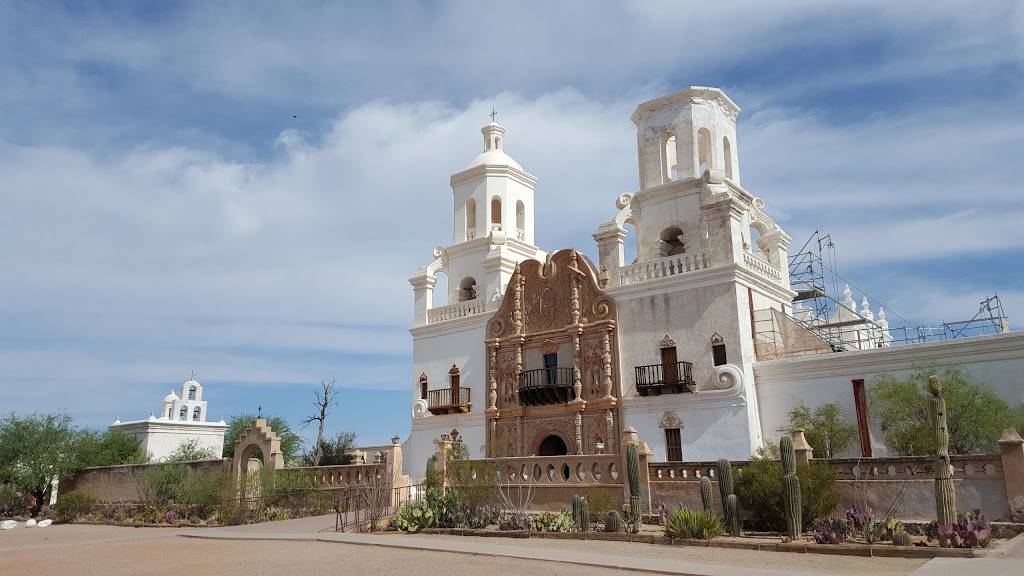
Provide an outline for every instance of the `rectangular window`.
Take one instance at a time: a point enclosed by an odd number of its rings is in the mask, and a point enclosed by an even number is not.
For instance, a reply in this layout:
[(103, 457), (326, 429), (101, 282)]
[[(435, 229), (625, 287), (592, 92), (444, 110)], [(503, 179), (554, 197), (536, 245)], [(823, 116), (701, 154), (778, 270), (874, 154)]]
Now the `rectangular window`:
[(713, 354), (713, 360), (714, 366), (719, 366), (727, 364), (726, 348), (724, 344), (714, 344), (712, 348)]
[(557, 353), (551, 353), (543, 355), (545, 373), (545, 377), (547, 384), (552, 386), (556, 384), (557, 376), (557, 370), (558, 360)]
[(665, 429), (666, 439), (666, 461), (670, 461), (675, 462), (682, 461), (682, 455), (681, 436), (679, 428), (670, 428)]

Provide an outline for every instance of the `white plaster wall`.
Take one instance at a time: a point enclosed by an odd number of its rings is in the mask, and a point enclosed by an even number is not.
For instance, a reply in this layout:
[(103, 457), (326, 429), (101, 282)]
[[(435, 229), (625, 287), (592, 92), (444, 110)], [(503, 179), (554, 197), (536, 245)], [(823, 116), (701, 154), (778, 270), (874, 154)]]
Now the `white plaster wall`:
[[(852, 379), (864, 379), (868, 390), (881, 374), (889, 373), (899, 376), (911, 374), (916, 366), (937, 365), (957, 365), (978, 381), (984, 382), (1013, 407), (1024, 405), (1024, 331), (940, 342), (838, 353), (763, 362), (754, 365), (758, 398), (760, 404), (762, 430), (767, 439), (778, 438), (777, 428), (786, 424), (789, 410), (803, 403), (812, 408), (828, 402), (837, 402), (854, 423), (856, 418), (852, 384)], [(871, 428), (873, 455), (887, 455), (877, 417), (871, 416)], [(859, 456), (859, 445), (855, 439), (846, 455)]]
[(680, 433), (683, 459), (688, 461), (703, 460), (714, 460), (720, 458), (747, 459), (755, 447), (748, 432), (751, 423), (745, 400), (740, 394), (732, 398), (707, 402), (700, 400), (699, 394), (664, 395), (652, 398), (630, 398), (624, 400), (623, 409), (624, 424), (636, 428), (640, 439), (648, 444), (653, 452), (652, 461), (667, 461), (667, 453), (665, 433), (659, 426), (659, 420), (666, 411), (675, 412), (682, 424)]
[(440, 438), (442, 434), (449, 434), (453, 428), (458, 430), (465, 446), (469, 449), (471, 458), (484, 458), (486, 454), (485, 447), (485, 420), (483, 412), (474, 406), (474, 411), (468, 414), (455, 414), (413, 419), (412, 429), (410, 435), (403, 444), (403, 472), (415, 479), (423, 479), (427, 460), (436, 450), (434, 442)]
[(193, 440), (197, 441), (199, 448), (211, 450), (214, 458), (221, 458), (223, 453), (224, 435), (227, 426), (220, 424), (182, 424), (153, 421), (144, 421), (110, 426), (110, 428), (120, 430), (140, 441), (140, 445), (149, 455), (151, 461), (160, 461), (165, 459), (177, 450), (180, 445)]

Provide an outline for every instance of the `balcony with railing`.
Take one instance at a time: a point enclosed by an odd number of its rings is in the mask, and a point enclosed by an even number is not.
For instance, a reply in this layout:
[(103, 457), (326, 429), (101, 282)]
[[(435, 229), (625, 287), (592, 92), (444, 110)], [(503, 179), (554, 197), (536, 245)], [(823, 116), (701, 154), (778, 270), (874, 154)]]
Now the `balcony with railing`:
[(664, 393), (681, 393), (693, 391), (694, 383), (692, 372), (692, 362), (680, 361), (675, 363), (640, 366), (635, 366), (636, 388), (640, 396), (657, 395)]
[(708, 268), (710, 264), (710, 258), (705, 254), (679, 254), (636, 263), (620, 268), (617, 274), (618, 285), (622, 286), (636, 284), (656, 279), (683, 274)]
[(743, 252), (743, 261), (744, 267), (758, 275), (773, 282), (778, 283), (782, 283), (782, 273), (776, 268), (761, 256), (750, 252)]
[(573, 399), (573, 368), (543, 368), (541, 369), (523, 371), (519, 378), (519, 396), (520, 404), (531, 406), (561, 403), (566, 403)]
[(428, 409), (433, 415), (449, 414), (468, 413), (471, 408), (471, 389), (463, 387), (450, 387), (427, 391), (427, 399)]
[(432, 308), (427, 310), (427, 323), (431, 324), (453, 320), (479, 314), (485, 312), (485, 303), (484, 299), (479, 297), (474, 299), (458, 302), (454, 304)]

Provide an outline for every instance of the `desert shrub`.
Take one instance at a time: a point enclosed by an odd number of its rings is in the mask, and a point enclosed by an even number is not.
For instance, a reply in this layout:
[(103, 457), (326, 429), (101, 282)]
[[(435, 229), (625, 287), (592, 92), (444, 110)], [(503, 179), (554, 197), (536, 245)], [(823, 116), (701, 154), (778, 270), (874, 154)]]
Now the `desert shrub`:
[(185, 482), (188, 472), (185, 466), (173, 463), (166, 463), (150, 466), (146, 471), (142, 480), (146, 503), (155, 506), (165, 506), (170, 501), (174, 499), (179, 486)]
[(687, 508), (680, 508), (667, 515), (665, 522), (665, 535), (670, 538), (679, 538), (709, 540), (724, 533), (721, 520), (716, 513), (700, 510), (694, 510)]
[(586, 494), (591, 518), (602, 519), (606, 517), (609, 512), (616, 511), (620, 511), (620, 507), (612, 493), (606, 490), (589, 490)]
[(191, 474), (187, 480), (176, 486), (172, 489), (175, 511), (186, 519), (197, 518), (207, 518), (221, 505), (222, 501), (234, 497), (235, 485), (233, 478), (229, 473), (221, 472), (202, 472)]
[(513, 531), (528, 530), (532, 528), (532, 521), (529, 515), (512, 512), (504, 512), (500, 514), (498, 521), (498, 527), (500, 531)]
[(799, 405), (790, 411), (787, 425), (778, 430), (793, 434), (799, 429), (804, 431), (806, 439), (813, 449), (815, 457), (827, 459), (832, 458), (846, 449), (856, 435), (857, 429), (856, 425), (849, 421), (848, 416), (837, 403), (827, 403), (812, 409), (803, 404)]
[(566, 511), (562, 511), (557, 513), (551, 512), (542, 512), (536, 515), (533, 519), (532, 526), (533, 530), (541, 532), (570, 532), (574, 530), (574, 523), (570, 514)]
[(0, 517), (22, 516), (27, 514), (28, 510), (28, 502), (24, 494), (9, 484), (0, 484)]
[(815, 541), (820, 544), (837, 544), (845, 542), (850, 536), (854, 530), (852, 523), (848, 520), (838, 518), (826, 517), (815, 519), (812, 525)]
[[(780, 531), (785, 530), (785, 516), (782, 495), (782, 468), (780, 462), (764, 459), (756, 459), (742, 469), (735, 482), (735, 489), (742, 509), (750, 513), (750, 525), (755, 530)], [(812, 463), (798, 465), (797, 470), (801, 491), (803, 525), (810, 526), (816, 518), (828, 516), (838, 504), (839, 496), (834, 487), (835, 472), (829, 465)]]
[(69, 523), (74, 521), (80, 517), (91, 513), (95, 505), (95, 499), (86, 494), (77, 492), (60, 493), (55, 507), (56, 519), (61, 522)]

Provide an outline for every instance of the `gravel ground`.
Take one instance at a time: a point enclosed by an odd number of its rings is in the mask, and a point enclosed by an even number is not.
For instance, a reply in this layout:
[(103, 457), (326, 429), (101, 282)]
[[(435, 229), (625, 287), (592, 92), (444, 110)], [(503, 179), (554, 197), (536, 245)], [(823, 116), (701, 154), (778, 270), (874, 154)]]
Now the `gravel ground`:
[[(888, 574), (896, 575), (909, 574), (924, 564), (927, 559), (885, 558), (873, 558), (848, 556), (758, 551), (732, 549), (658, 545), (609, 541), (552, 540), (535, 538), (525, 539), (496, 538), (481, 538), (488, 543), (498, 543), (524, 547), (571, 549), (578, 552), (590, 551), (596, 554), (678, 560), (756, 568), (862, 576), (866, 574)], [(432, 538), (456, 539), (479, 538), (479, 537), (428, 535)], [(403, 535), (395, 537), (412, 538), (417, 536)]]
[(466, 574), (515, 574), (545, 576), (620, 576), (624, 571), (533, 561), (329, 543), (264, 541), (223, 541), (182, 538), (175, 529), (66, 525), (39, 530), (18, 528), (0, 533), (0, 575), (64, 575), (68, 576), (169, 575), (179, 576), (184, 573), (199, 576), (363, 575), (384, 576), (392, 575), (447, 576)]

